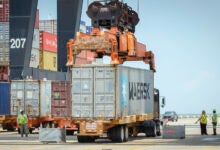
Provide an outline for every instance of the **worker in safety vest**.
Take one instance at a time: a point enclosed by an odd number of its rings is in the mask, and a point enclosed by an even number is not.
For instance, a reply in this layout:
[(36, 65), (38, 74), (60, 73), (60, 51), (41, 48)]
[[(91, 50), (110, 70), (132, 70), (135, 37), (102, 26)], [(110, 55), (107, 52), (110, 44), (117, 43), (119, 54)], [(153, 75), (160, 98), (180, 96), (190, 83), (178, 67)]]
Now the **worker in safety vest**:
[(200, 117), (196, 122), (200, 121), (201, 135), (205, 135), (203, 134), (208, 135), (207, 132), (207, 116), (205, 110), (203, 110), (201, 116)]
[(24, 110), (20, 110), (20, 113), (17, 118), (17, 123), (19, 124), (20, 128), (21, 137), (23, 137), (24, 132), (27, 138), (28, 136), (28, 130), (27, 126), (28, 120), (27, 116), (24, 112)]
[(213, 109), (212, 121), (213, 127), (213, 135), (217, 135), (216, 130), (218, 118), (217, 114), (215, 109)]

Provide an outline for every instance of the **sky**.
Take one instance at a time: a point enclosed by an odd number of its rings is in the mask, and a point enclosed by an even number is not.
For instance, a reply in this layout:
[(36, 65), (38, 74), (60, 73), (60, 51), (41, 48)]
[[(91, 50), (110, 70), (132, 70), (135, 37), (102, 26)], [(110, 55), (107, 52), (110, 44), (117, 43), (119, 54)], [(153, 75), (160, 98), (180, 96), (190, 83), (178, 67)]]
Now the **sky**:
[[(212, 113), (213, 108), (217, 109), (217, 112), (220, 112), (220, 46), (220, 0), (139, 0), (139, 10), (138, 7), (137, 0), (124, 0), (128, 5), (132, 6), (133, 10), (138, 10), (140, 21), (136, 28), (135, 34), (138, 41), (142, 43), (146, 44), (148, 50), (154, 51), (155, 57), (156, 68), (155, 79), (155, 87), (160, 90), (160, 95), (166, 97), (166, 104), (165, 108), (162, 108), (162, 112), (170, 110), (174, 110), (179, 114), (194, 113), (199, 114), (202, 110), (206, 110), (207, 113)], [(39, 0), (40, 19), (56, 19), (56, 0)], [(86, 21), (87, 25), (90, 25), (90, 19), (86, 16), (87, 0), (84, 1), (81, 20)], [(126, 63), (126, 65), (143, 68), (148, 68), (148, 65), (141, 62), (133, 62), (131, 63)]]

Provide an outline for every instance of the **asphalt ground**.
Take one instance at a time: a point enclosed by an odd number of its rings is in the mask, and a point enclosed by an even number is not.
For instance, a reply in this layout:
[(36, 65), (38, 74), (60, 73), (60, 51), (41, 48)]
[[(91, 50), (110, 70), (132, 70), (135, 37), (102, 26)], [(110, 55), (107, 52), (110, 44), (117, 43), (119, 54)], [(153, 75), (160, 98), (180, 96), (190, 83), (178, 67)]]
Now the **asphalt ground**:
[(66, 139), (67, 139), (66, 143), (48, 143), (46, 144), (39, 141), (39, 136), (37, 131), (27, 137), (21, 138), (17, 132), (12, 132), (0, 131), (0, 150), (220, 150), (220, 127), (218, 125), (217, 131), (219, 135), (216, 136), (212, 135), (212, 127), (210, 123), (208, 125), (208, 135), (200, 135), (200, 131), (199, 124), (195, 124), (196, 118), (181, 119), (177, 122), (168, 122), (168, 125), (185, 125), (186, 133), (186, 139), (163, 139), (162, 136), (153, 138), (149, 137), (145, 137), (142, 133), (135, 138), (133, 137), (129, 138), (129, 141), (125, 143), (114, 143), (107, 139), (100, 139), (93, 143), (78, 143), (75, 136), (67, 136)]

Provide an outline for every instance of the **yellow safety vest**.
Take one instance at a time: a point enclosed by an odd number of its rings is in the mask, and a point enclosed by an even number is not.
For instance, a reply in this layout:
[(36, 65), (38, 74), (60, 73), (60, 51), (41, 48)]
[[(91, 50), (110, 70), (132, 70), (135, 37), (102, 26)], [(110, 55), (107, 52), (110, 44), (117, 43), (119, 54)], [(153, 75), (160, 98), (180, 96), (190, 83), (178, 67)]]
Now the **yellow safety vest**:
[(18, 117), (18, 124), (27, 124), (27, 115), (25, 114), (23, 115), (19, 114)]
[(206, 115), (202, 115), (200, 118), (200, 123), (205, 124), (207, 124), (207, 116)]

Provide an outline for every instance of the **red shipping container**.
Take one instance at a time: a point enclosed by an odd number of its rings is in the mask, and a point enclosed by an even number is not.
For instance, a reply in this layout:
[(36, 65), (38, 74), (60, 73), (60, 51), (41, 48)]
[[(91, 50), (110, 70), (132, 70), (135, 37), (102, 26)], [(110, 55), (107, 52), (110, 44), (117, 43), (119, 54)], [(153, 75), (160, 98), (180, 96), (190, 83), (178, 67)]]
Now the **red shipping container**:
[(36, 13), (35, 24), (35, 28), (38, 29), (39, 29), (39, 9), (37, 9)]
[(9, 0), (0, 0), (0, 22), (9, 22)]
[(94, 53), (90, 51), (87, 51), (87, 52), (86, 56), (87, 54), (86, 58), (88, 62), (94, 62), (95, 58), (94, 60)]
[(53, 81), (52, 84), (52, 114), (53, 116), (62, 117), (70, 117), (71, 115), (71, 91), (70, 82), (60, 81)]
[(76, 64), (78, 65), (87, 64), (87, 59), (85, 58), (81, 58), (77, 57), (75, 63)]
[(53, 52), (55, 52), (56, 54), (57, 50), (57, 35), (47, 32), (43, 31), (40, 31), (40, 49), (43, 50)]

